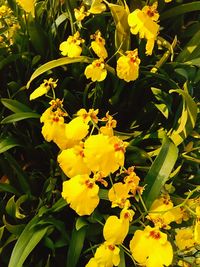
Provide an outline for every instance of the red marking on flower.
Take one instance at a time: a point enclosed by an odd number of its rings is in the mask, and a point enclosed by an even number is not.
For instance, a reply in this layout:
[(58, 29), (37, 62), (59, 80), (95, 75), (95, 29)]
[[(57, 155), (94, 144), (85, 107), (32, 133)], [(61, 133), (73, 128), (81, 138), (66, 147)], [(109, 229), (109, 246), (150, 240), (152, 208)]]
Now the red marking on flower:
[(125, 212), (124, 214), (124, 218), (127, 219), (131, 216), (130, 215), (129, 212)]
[(98, 62), (94, 65), (97, 67), (100, 67), (101, 65), (102, 64)]
[(136, 60), (135, 57), (130, 57), (130, 61), (131, 63), (135, 63)]
[(59, 117), (54, 117), (53, 120), (54, 122), (58, 122), (59, 121)]
[(92, 189), (94, 185), (92, 182), (91, 183), (89, 179), (85, 181), (85, 183), (87, 187), (87, 188)]
[(123, 151), (121, 152), (125, 153), (125, 149), (124, 148), (120, 143), (116, 143), (115, 145), (114, 143), (114, 147), (115, 151)]
[(150, 237), (154, 238), (155, 239), (160, 239), (161, 238), (161, 234), (158, 232), (154, 231), (150, 231)]
[(80, 156), (83, 157), (84, 157), (84, 151), (82, 149), (79, 153)]
[(114, 245), (108, 245), (108, 249), (111, 249), (109, 250), (114, 251), (115, 247)]
[(155, 15), (156, 11), (152, 11), (150, 8), (147, 12), (147, 14), (149, 17), (153, 17)]

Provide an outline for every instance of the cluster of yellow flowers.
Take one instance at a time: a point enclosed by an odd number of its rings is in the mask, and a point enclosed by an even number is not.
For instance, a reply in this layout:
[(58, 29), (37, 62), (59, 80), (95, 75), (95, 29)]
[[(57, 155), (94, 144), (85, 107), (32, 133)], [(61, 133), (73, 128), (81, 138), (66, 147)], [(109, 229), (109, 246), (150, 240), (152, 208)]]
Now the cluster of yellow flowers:
[[(47, 93), (52, 89), (54, 98), (50, 103), (50, 107), (46, 109), (42, 115), (40, 120), (43, 124), (42, 129), (42, 133), (46, 141), (52, 141), (59, 147), (60, 151), (57, 158), (59, 166), (65, 174), (67, 178), (63, 183), (62, 191), (61, 195), (79, 216), (91, 215), (100, 203), (99, 191), (102, 186), (107, 188), (108, 195), (108, 199), (112, 208), (117, 208), (120, 212), (119, 217), (115, 215), (108, 216), (105, 222), (102, 233), (104, 238), (104, 242), (98, 246), (94, 254), (85, 267), (108, 267), (117, 266), (120, 262), (120, 249), (124, 248), (123, 243), (129, 232), (130, 225), (135, 224), (142, 224), (129, 240), (129, 248), (130, 254), (136, 262), (142, 266), (151, 267), (159, 266), (160, 267), (172, 265), (175, 249), (178, 255), (187, 255), (187, 251), (193, 251), (200, 243), (200, 198), (194, 199), (190, 198), (193, 192), (180, 204), (175, 207), (167, 191), (155, 199), (148, 212), (142, 200), (142, 194), (145, 189), (139, 185), (140, 179), (137, 175), (133, 166), (126, 169), (124, 165), (126, 148), (128, 144), (115, 135), (114, 130), (117, 124), (116, 120), (107, 112), (103, 118), (98, 117), (99, 110), (89, 109), (91, 110), (80, 109), (76, 114), (74, 118), (70, 118), (63, 106), (63, 101), (55, 98), (55, 94), (54, 90), (57, 86), (57, 82), (51, 78), (45, 81), (31, 94), (30, 98), (33, 99)], [(144, 206), (145, 211), (139, 213), (135, 203), (138, 196)], [(170, 234), (170, 242), (168, 239), (167, 231), (171, 229), (173, 223), (174, 235)], [(185, 221), (189, 222), (187, 227), (179, 227)], [(184, 261), (179, 261), (178, 265), (184, 264)]]
[[(159, 15), (157, 11), (157, 1), (153, 5), (149, 6), (144, 6), (141, 10), (137, 9), (135, 10), (127, 16), (127, 22), (130, 28), (131, 33), (135, 35), (139, 34), (139, 39), (145, 38), (147, 42), (146, 43), (146, 54), (151, 55), (153, 50), (154, 44), (157, 38), (159, 31), (159, 26), (157, 22), (159, 18)], [(91, 47), (93, 51), (99, 58), (94, 60), (91, 64), (86, 67), (85, 72), (87, 79), (91, 78), (92, 82), (98, 81), (102, 81), (106, 78), (107, 74), (107, 66), (105, 61), (108, 57), (108, 53), (105, 47), (105, 39), (101, 35), (101, 33), (98, 29), (91, 37), (93, 40), (90, 47)], [(139, 75), (139, 68), (140, 60), (138, 54), (138, 49), (136, 48), (133, 50), (123, 52), (119, 49), (120, 50), (116, 52), (120, 54), (120, 55), (117, 61), (116, 71), (119, 78), (124, 80), (127, 82), (133, 81), (137, 79)], [(77, 57), (81, 55), (82, 51), (81, 45), (86, 41), (80, 37), (80, 33), (77, 31), (73, 36), (69, 36), (66, 41), (62, 42), (60, 45), (61, 54), (65, 56), (72, 57)], [(106, 5), (107, 1), (98, 0), (97, 2), (96, 0), (92, 2), (91, 8), (87, 11), (85, 6), (83, 5), (78, 9), (74, 10), (77, 21), (81, 21), (87, 16), (91, 14), (97, 14), (101, 13), (106, 10)]]
[(20, 27), (15, 16), (14, 15), (11, 9), (6, 5), (1, 5), (0, 8), (0, 47), (7, 47), (13, 44), (13, 39), (14, 35), (19, 28)]

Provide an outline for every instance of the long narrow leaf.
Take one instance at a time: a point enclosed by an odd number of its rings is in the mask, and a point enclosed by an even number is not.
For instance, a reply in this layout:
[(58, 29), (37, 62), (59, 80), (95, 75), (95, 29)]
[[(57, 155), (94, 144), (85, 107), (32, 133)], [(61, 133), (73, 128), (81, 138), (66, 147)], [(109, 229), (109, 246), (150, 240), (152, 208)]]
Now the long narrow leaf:
[(117, 49), (121, 48), (124, 52), (125, 51), (129, 50), (130, 46), (130, 28), (128, 24), (128, 21), (129, 9), (127, 5), (118, 5), (110, 3), (108, 3), (108, 5), (110, 9), (116, 26), (115, 35), (115, 43), (116, 49)]
[(36, 226), (38, 222), (38, 217), (34, 217), (27, 225), (22, 233), (19, 238), (12, 252), (8, 267), (22, 267), (24, 262), (29, 255), (36, 246), (44, 236), (48, 230), (49, 226), (46, 226), (43, 228), (38, 229)]
[[(176, 61), (179, 62), (186, 62), (190, 60), (198, 58), (197, 60), (199, 60), (196, 62), (199, 62), (200, 52), (200, 46), (199, 42), (200, 36), (200, 30), (198, 31), (197, 31), (191, 39), (186, 45), (184, 48), (179, 54), (176, 58)], [(189, 64), (194, 65), (196, 65), (193, 63), (192, 62)]]
[(10, 154), (7, 152), (5, 152), (5, 158), (9, 163), (9, 165), (13, 172), (17, 177), (17, 183), (18, 183), (21, 190), (23, 192), (26, 194), (30, 194), (31, 191), (30, 188), (28, 181), (28, 177), (27, 176), (24, 172), (21, 167), (11, 154)]
[(67, 267), (76, 267), (79, 260), (80, 255), (82, 250), (85, 238), (86, 232), (86, 227), (83, 227), (78, 231), (74, 229), (72, 233), (71, 240), (67, 256)]
[(178, 120), (177, 124), (177, 129), (176, 129), (171, 133), (170, 137), (176, 145), (178, 145), (182, 143), (185, 139), (191, 132), (195, 126), (197, 117), (197, 106), (195, 102), (192, 98), (187, 91), (187, 86), (185, 83), (184, 87), (185, 90), (178, 89), (168, 91), (171, 93), (177, 93), (181, 95), (183, 99), (183, 105), (181, 117)]
[(180, 5), (177, 6), (167, 10), (167, 11), (162, 13), (160, 20), (163, 20), (168, 19), (172, 17), (176, 17), (176, 16), (184, 14), (189, 12), (196, 11), (200, 10), (200, 1), (195, 1), (193, 2)]
[(8, 116), (1, 121), (1, 124), (13, 123), (19, 121), (26, 119), (33, 118), (39, 118), (40, 116), (39, 114), (32, 112), (18, 112), (20, 113), (16, 113)]
[(162, 188), (167, 180), (173, 168), (178, 156), (178, 150), (174, 143), (169, 139), (170, 138), (165, 137), (160, 151), (158, 155), (152, 165), (144, 180), (145, 186), (146, 184), (145, 190), (143, 194), (143, 196), (147, 209), (149, 209), (154, 200), (158, 197), (160, 193)]
[(32, 112), (31, 108), (14, 99), (2, 98), (1, 101), (2, 104), (7, 108), (15, 113), (22, 112)]
[(10, 136), (9, 136), (5, 138), (2, 138), (0, 141), (0, 154), (12, 148), (17, 146), (21, 146), (17, 140)]
[(27, 84), (27, 88), (31, 87), (30, 86), (30, 83), (36, 78), (47, 71), (57, 67), (69, 64), (75, 63), (79, 63), (81, 62), (86, 63), (90, 63), (91, 61), (91, 59), (87, 57), (83, 56), (79, 56), (81, 57), (68, 58), (70, 57), (65, 57), (50, 61), (44, 64), (37, 69), (35, 70)]

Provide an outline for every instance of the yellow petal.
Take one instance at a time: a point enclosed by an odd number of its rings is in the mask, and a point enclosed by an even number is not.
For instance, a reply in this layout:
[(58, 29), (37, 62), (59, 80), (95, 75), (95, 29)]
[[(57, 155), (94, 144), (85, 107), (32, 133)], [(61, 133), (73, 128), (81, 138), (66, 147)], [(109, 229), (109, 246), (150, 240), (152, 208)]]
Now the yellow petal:
[(82, 216), (85, 215), (90, 215), (94, 210), (97, 206), (99, 202), (98, 191), (99, 193), (99, 188), (94, 182), (88, 175), (78, 175), (76, 176), (75, 176), (69, 180), (64, 182), (63, 185), (62, 197), (70, 204), (70, 207), (76, 211), (78, 215)]
[(103, 233), (104, 239), (110, 243), (117, 245), (118, 244), (122, 244), (125, 238), (128, 233), (129, 227), (129, 220), (123, 220), (116, 217), (118, 216), (109, 216), (108, 219), (107, 219), (103, 229)]

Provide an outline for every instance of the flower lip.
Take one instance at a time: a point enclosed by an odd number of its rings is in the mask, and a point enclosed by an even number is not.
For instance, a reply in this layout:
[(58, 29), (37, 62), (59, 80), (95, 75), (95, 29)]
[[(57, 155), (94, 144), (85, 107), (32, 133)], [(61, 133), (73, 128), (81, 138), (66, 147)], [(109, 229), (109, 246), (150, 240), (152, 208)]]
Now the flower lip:
[(116, 250), (115, 249), (115, 246), (111, 244), (109, 246), (108, 244), (108, 249), (112, 251)]
[(92, 189), (94, 185), (93, 182), (92, 183), (89, 179), (85, 181), (85, 186), (86, 184), (87, 188)]
[(161, 234), (158, 232), (154, 231), (150, 231), (149, 236), (155, 239), (160, 239), (161, 238)]

